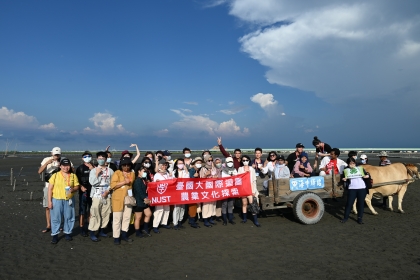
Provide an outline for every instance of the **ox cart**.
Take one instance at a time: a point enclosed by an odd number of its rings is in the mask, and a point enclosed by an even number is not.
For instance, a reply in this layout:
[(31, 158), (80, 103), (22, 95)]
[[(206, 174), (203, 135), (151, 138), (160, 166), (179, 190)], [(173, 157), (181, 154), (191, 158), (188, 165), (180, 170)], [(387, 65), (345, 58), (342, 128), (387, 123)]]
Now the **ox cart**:
[(269, 210), (285, 208), (293, 208), (293, 214), (298, 221), (304, 224), (315, 224), (320, 221), (324, 213), (325, 208), (323, 199), (330, 198), (338, 198), (343, 196), (344, 190), (343, 184), (340, 181), (340, 175), (330, 175), (328, 176), (320, 176), (305, 178), (285, 178), (268, 180), (268, 195), (260, 195), (259, 198), (262, 210)]

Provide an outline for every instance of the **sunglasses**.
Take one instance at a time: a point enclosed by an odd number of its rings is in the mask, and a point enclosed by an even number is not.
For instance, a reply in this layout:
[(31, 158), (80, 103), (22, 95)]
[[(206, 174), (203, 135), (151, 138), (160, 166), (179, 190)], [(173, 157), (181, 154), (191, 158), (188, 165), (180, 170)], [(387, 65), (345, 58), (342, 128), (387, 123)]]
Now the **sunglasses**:
[(89, 158), (93, 157), (89, 155), (85, 155), (85, 156), (82, 157), (84, 158)]
[(275, 154), (271, 154), (270, 157), (272, 157), (277, 156)]
[(209, 160), (206, 162), (213, 162), (213, 160)]
[(242, 160), (242, 162), (249, 162), (249, 160)]

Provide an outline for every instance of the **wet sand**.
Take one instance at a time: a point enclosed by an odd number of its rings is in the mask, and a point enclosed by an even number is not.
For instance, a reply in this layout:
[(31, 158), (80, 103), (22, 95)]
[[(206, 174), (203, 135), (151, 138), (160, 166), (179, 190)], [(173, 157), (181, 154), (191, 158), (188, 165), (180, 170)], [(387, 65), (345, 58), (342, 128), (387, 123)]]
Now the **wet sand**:
[[(345, 200), (326, 203), (326, 211), (321, 221), (315, 225), (306, 226), (295, 221), (291, 210), (283, 210), (283, 217), (274, 212), (267, 212), (268, 218), (260, 218), (261, 228), (255, 227), (250, 220), (245, 224), (239, 224), (238, 208), (235, 213), (237, 225), (224, 226), (220, 223), (212, 228), (193, 229), (187, 225), (185, 229), (178, 231), (161, 229), (161, 234), (153, 234), (147, 238), (135, 238), (132, 227), (129, 232), (134, 241), (131, 245), (124, 242), (119, 246), (114, 246), (112, 237), (95, 243), (79, 235), (77, 209), (72, 243), (61, 239), (57, 245), (50, 244), (51, 236), (40, 232), (45, 226), (45, 215), (42, 206), (42, 191), (43, 185), (37, 172), (42, 157), (0, 159), (0, 252), (0, 279), (74, 279), (82, 277), (86, 279), (144, 279), (149, 276), (158, 279), (278, 279), (282, 278), (307, 279), (420, 279), (420, 181), (410, 184), (403, 203), (404, 214), (382, 210), (379, 201), (373, 202), (379, 216), (371, 215), (369, 209), (365, 208), (364, 225), (358, 225), (353, 218), (345, 224), (338, 223), (343, 214)], [(16, 177), (23, 166), (21, 176), (17, 177), (16, 190), (10, 184), (10, 170), (12, 166)], [(420, 159), (393, 158), (392, 162), (420, 162)], [(79, 160), (70, 157), (77, 167)], [(397, 210), (397, 199), (394, 199), (394, 209)], [(33, 191), (33, 201), (28, 199)]]

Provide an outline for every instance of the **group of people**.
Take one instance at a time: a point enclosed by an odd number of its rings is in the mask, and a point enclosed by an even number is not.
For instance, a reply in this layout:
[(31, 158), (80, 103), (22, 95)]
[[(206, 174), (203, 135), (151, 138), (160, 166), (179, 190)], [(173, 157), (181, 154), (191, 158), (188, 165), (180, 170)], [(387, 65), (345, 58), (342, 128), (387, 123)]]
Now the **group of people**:
[[(82, 163), (75, 169), (71, 161), (67, 158), (61, 156), (61, 149), (57, 147), (53, 148), (50, 156), (42, 161), (38, 173), (44, 173), (45, 181), (43, 205), (45, 209), (47, 225), (43, 232), (51, 232), (53, 245), (57, 243), (59, 234), (62, 230), (66, 240), (71, 241), (75, 218), (75, 193), (79, 194), (79, 224), (82, 236), (88, 237), (94, 242), (100, 241), (100, 237), (108, 237), (106, 230), (110, 221), (112, 225), (112, 233), (114, 244), (118, 245), (121, 241), (132, 242), (128, 234), (130, 223), (134, 224), (137, 238), (151, 236), (151, 232), (158, 234), (161, 228), (178, 230), (184, 228), (183, 223), (186, 213), (191, 227), (200, 228), (199, 221), (202, 220), (204, 226), (210, 228), (218, 221), (224, 225), (235, 224), (233, 213), (235, 198), (186, 205), (158, 205), (151, 208), (147, 190), (149, 182), (156, 182), (176, 178), (220, 178), (250, 172), (252, 194), (241, 198), (241, 223), (247, 223), (248, 211), (255, 226), (260, 227), (258, 220), (259, 207), (258, 202), (259, 193), (265, 193), (264, 182), (271, 178), (293, 178), (314, 176), (320, 157), (319, 175), (342, 174), (345, 168), (356, 168), (357, 152), (350, 152), (346, 163), (339, 159), (340, 151), (314, 137), (312, 144), (316, 147), (315, 162), (312, 168), (302, 143), (296, 144), (296, 150), (285, 158), (274, 151), (269, 152), (267, 158), (263, 160), (263, 149), (255, 148), (253, 160), (239, 149), (235, 149), (232, 155), (223, 148), (221, 137), (217, 139), (219, 149), (225, 159), (213, 157), (210, 150), (204, 150), (200, 156), (193, 158), (189, 148), (184, 148), (181, 157), (172, 160), (170, 151), (146, 152), (139, 163), (140, 152), (136, 143), (130, 146), (136, 148), (136, 157), (128, 151), (123, 151), (118, 161), (113, 161), (109, 146), (103, 151), (96, 153), (96, 165), (91, 152), (85, 151), (81, 156)], [(366, 186), (354, 196), (352, 189), (361, 190), (364, 181), (352, 179), (346, 182), (349, 192), (348, 198), (366, 196)], [(360, 164), (367, 164), (367, 157), (362, 154)], [(348, 221), (347, 206), (342, 222)], [(169, 223), (169, 216), (172, 211), (172, 228)], [(359, 217), (358, 223), (362, 223), (362, 217)]]

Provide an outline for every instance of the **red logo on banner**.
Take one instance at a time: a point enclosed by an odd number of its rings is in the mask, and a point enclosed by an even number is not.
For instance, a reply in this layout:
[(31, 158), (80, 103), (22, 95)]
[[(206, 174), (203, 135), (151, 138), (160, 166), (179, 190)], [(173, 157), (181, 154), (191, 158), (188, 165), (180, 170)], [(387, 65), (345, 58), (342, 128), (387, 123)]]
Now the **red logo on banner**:
[(189, 204), (214, 201), (247, 196), (252, 194), (252, 192), (249, 172), (234, 176), (222, 178), (182, 178), (172, 179), (156, 182), (148, 183), (148, 194), (151, 201), (151, 205), (164, 205)]

